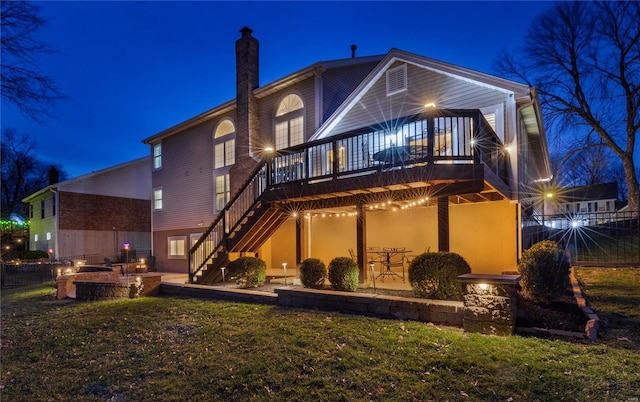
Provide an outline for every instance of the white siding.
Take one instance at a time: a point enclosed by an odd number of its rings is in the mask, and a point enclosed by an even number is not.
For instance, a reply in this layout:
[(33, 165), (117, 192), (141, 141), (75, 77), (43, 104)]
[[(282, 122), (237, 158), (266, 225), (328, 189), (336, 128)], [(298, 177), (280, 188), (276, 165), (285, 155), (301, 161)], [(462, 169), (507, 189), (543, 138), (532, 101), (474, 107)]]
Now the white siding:
[[(384, 73), (370, 90), (332, 131), (331, 136), (363, 127), (373, 127), (379, 123), (422, 112), (426, 102), (435, 102), (438, 109), (477, 109), (506, 102), (508, 97), (505, 93), (424, 69), (411, 64), (407, 66), (408, 82), (408, 90), (392, 96), (386, 96), (386, 79)], [(402, 63), (395, 63), (391, 68), (396, 67)]]

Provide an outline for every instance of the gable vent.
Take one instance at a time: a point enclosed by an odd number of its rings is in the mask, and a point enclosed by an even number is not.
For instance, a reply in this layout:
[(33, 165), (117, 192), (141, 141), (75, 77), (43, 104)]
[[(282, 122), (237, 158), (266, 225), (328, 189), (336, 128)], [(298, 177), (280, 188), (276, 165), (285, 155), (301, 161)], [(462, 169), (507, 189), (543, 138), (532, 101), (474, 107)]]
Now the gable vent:
[(386, 74), (386, 78), (387, 96), (393, 95), (400, 92), (407, 90), (407, 68), (406, 64), (401, 65), (401, 66), (387, 70)]

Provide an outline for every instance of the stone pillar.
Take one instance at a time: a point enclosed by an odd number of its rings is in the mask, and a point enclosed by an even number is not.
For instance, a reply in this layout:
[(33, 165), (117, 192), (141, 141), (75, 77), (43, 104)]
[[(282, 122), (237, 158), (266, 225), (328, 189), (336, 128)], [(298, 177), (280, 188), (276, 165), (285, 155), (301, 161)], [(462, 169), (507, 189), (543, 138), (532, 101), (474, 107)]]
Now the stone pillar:
[(463, 285), (464, 302), (465, 312), (464, 310), (463, 327), (464, 331), (495, 335), (511, 335), (515, 333), (517, 313), (517, 285), (520, 279), (519, 275), (466, 274), (456, 277)]

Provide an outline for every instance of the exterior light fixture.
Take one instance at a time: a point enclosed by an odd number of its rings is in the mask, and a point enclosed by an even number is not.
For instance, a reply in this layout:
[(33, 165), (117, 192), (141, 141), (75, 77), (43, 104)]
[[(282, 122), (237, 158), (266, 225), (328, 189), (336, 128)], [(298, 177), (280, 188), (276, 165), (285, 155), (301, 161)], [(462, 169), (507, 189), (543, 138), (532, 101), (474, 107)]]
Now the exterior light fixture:
[(274, 152), (274, 148), (270, 146), (268, 146), (264, 148), (264, 152), (266, 153), (270, 153)]
[(487, 290), (489, 287), (490, 286), (486, 283), (482, 283), (478, 284), (478, 285), (481, 290)]
[(576, 220), (572, 220), (571, 223), (572, 228), (576, 228), (580, 225), (578, 221)]
[(136, 276), (136, 282), (138, 285), (141, 284), (142, 280), (141, 276)]
[(287, 262), (283, 262), (282, 264), (284, 273), (284, 284), (287, 285), (287, 276), (286, 272)]
[(374, 292), (376, 291), (375, 276), (375, 264), (374, 262), (370, 262), (369, 264), (371, 272), (372, 281), (373, 281)]
[(505, 146), (504, 149), (507, 153), (510, 153), (511, 151), (511, 147), (509, 146)]
[(549, 192), (548, 192), (544, 195), (548, 198), (553, 198), (553, 193)]
[(429, 102), (424, 105), (425, 108), (435, 108), (436, 106), (437, 105), (433, 102)]

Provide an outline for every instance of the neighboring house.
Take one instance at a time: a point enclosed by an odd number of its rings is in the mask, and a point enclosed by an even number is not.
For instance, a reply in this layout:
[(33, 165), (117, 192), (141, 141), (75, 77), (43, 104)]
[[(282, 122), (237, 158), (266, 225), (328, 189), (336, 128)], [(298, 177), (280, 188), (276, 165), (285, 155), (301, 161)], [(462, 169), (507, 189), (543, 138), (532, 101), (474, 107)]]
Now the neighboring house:
[(129, 243), (132, 250), (148, 254), (151, 248), (151, 158), (145, 157), (58, 183), (56, 178), (50, 178), (50, 185), (22, 200), (29, 205), (30, 234), (29, 249), (52, 252), (54, 258), (80, 258), (84, 256), (97, 256), (102, 263), (103, 258), (118, 259), (124, 243)]
[(614, 214), (618, 209), (618, 187), (616, 182), (564, 188), (553, 191), (547, 191), (544, 195), (544, 213), (541, 218), (544, 226), (557, 229), (567, 228), (577, 224), (584, 225), (607, 222), (615, 219)]
[(551, 174), (545, 135), (536, 90), (525, 85), (395, 49), (384, 55), (320, 62), (261, 87), (258, 78), (258, 42), (247, 27), (236, 44), (236, 98), (144, 140), (150, 147), (153, 160), (153, 250), (158, 271), (190, 272), (190, 280), (205, 283), (221, 280), (220, 267), (244, 252), (264, 258), (269, 268), (280, 268), (285, 261), (291, 268), (307, 257), (321, 258), (327, 265), (333, 257), (349, 255), (349, 249), (355, 250), (363, 281), (367, 279), (367, 249), (372, 246), (403, 247), (415, 254), (440, 250), (460, 253), (469, 263), (473, 272), (496, 273), (515, 269), (521, 248), (521, 199), (534, 182), (550, 180)]

